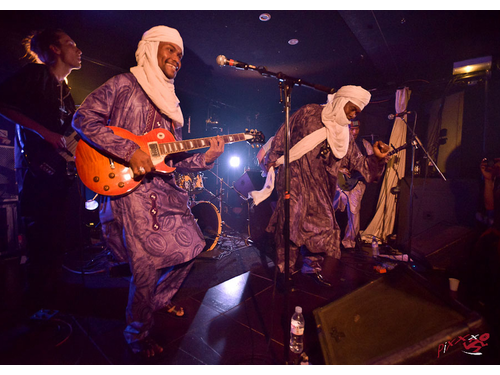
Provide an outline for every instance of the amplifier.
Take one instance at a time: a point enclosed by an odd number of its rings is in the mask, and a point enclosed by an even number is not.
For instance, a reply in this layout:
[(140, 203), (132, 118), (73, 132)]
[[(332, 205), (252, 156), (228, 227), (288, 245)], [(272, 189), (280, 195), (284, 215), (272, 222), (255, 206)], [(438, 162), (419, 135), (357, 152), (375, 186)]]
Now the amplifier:
[(14, 147), (10, 146), (5, 146), (1, 145), (0, 148), (0, 201), (12, 199), (16, 197), (18, 193), (15, 172), (15, 168)]

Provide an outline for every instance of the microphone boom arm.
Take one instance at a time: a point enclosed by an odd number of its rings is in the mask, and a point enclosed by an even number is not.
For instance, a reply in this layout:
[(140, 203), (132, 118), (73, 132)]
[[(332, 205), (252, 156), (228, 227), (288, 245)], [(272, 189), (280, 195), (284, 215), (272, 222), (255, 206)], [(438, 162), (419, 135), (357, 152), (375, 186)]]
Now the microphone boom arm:
[(320, 91), (330, 94), (335, 93), (335, 89), (327, 87), (322, 85), (316, 84), (311, 83), (298, 78), (291, 77), (283, 73), (279, 72), (278, 73), (269, 71), (265, 66), (257, 66), (233, 60), (228, 60), (224, 55), (219, 55), (216, 60), (218, 65), (223, 66), (229, 65), (238, 69), (249, 70), (256, 71), (263, 76), (268, 77), (274, 77), (281, 81), (285, 81), (288, 84), (300, 86), (306, 86), (314, 89)]
[(334, 88), (330, 88), (319, 84), (315, 84), (302, 80), (304, 79), (291, 77), (285, 74), (280, 72), (276, 73), (274, 72), (268, 71), (266, 67), (255, 67), (257, 68), (252, 70), (258, 71), (261, 75), (265, 76), (274, 77), (281, 81), (285, 81), (289, 84), (300, 86), (305, 86), (309, 87), (318, 91), (324, 92), (328, 94), (332, 94), (336, 91)]

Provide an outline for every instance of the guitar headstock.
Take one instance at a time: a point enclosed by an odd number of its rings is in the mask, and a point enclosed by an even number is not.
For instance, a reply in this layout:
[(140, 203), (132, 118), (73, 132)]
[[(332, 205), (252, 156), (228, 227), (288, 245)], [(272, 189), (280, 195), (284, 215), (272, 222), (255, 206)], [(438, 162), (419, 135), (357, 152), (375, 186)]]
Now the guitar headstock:
[(265, 137), (263, 133), (259, 131), (253, 129), (251, 130), (246, 129), (245, 132), (247, 142), (252, 145), (253, 148), (256, 143), (258, 147), (265, 143)]

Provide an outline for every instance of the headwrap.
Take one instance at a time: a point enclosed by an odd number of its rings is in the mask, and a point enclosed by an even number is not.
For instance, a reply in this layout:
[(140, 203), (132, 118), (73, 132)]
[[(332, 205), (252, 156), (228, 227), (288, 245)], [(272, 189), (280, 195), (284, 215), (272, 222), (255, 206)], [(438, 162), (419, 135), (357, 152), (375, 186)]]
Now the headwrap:
[[(303, 138), (290, 149), (289, 160), (291, 162), (298, 159), (311, 150), (326, 139), (334, 155), (339, 159), (343, 158), (347, 152), (349, 144), (349, 130), (348, 126), (350, 122), (345, 113), (344, 108), (346, 104), (350, 101), (362, 110), (370, 101), (371, 95), (368, 91), (359, 86), (350, 86), (342, 86), (336, 93), (328, 95), (328, 102), (324, 107), (321, 115), (321, 119), (325, 127), (317, 130)], [(272, 166), (268, 173), (265, 184), (263, 189), (259, 191), (251, 191), (249, 194), (256, 205), (269, 197), (274, 187), (275, 174)], [(284, 156), (281, 156), (276, 162), (276, 166), (284, 164)]]
[(184, 121), (179, 100), (175, 94), (174, 79), (168, 79), (158, 65), (158, 47), (160, 42), (170, 42), (179, 46), (184, 54), (183, 41), (177, 30), (166, 26), (156, 26), (145, 32), (142, 37), (135, 54), (137, 63), (137, 66), (131, 68), (130, 71), (136, 78), (142, 88), (153, 102), (160, 110), (164, 114), (170, 118), (173, 122), (175, 127), (183, 127)]
[(362, 110), (370, 101), (371, 95), (368, 91), (359, 86), (354, 86), (350, 85), (341, 87), (336, 93), (328, 95), (328, 101), (322, 112), (322, 121), (327, 129), (327, 139), (334, 155), (339, 159), (346, 155), (349, 144), (349, 130), (348, 126), (351, 121), (345, 116), (344, 106), (350, 101)]

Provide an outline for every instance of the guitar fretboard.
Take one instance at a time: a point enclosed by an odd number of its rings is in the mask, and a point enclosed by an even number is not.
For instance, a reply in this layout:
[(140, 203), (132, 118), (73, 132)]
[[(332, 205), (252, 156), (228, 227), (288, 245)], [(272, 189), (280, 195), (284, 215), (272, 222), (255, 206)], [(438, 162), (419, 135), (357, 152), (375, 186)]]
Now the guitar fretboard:
[[(150, 151), (152, 157), (158, 157), (164, 155), (176, 153), (198, 149), (210, 147), (210, 140), (217, 137), (209, 137), (203, 138), (189, 140), (169, 142), (164, 143), (152, 144), (149, 145)], [(246, 133), (238, 133), (240, 134), (226, 135), (222, 136), (226, 145), (232, 143), (246, 140)]]

